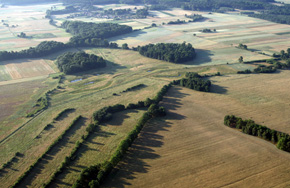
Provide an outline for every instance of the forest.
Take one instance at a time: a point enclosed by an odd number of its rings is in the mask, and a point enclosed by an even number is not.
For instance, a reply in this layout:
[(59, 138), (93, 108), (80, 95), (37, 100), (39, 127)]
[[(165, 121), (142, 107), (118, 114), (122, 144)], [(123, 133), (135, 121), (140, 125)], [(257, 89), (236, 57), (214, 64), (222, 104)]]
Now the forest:
[(132, 27), (124, 25), (121, 25), (113, 23), (94, 23), (90, 22), (74, 21), (66, 21), (62, 23), (61, 27), (65, 29), (66, 31), (67, 32), (73, 34), (71, 35), (79, 36), (83, 38), (102, 38), (102, 39), (111, 37), (132, 32)]
[(70, 52), (68, 52), (59, 56), (56, 61), (57, 66), (61, 72), (63, 72), (66, 74), (72, 74), (88, 70), (106, 67), (106, 61), (101, 57), (99, 57), (93, 54), (88, 54), (84, 52), (78, 52), (74, 53)]
[(176, 63), (183, 63), (188, 61), (193, 60), (196, 54), (194, 49), (190, 43), (186, 44), (185, 42), (181, 44), (173, 43), (166, 43), (150, 44), (143, 46), (138, 46), (137, 50), (138, 50), (141, 55), (152, 58), (166, 61)]

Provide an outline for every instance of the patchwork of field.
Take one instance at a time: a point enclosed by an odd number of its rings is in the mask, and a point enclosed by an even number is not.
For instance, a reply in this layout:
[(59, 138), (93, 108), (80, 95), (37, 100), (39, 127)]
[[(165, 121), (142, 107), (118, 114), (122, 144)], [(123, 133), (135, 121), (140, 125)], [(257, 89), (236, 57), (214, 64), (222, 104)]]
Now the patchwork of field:
[(286, 187), (290, 187), (289, 172), (290, 157), (289, 153), (279, 150), (271, 143), (253, 136), (247, 135), (223, 125), (223, 119), (226, 114), (233, 114), (245, 118), (250, 118), (273, 129), (290, 133), (290, 119), (287, 113), (289, 109), (289, 71), (284, 71), (279, 74), (264, 74), (247, 76), (243, 75), (234, 75), (211, 78), (214, 84), (212, 93), (199, 92), (184, 88), (174, 87), (170, 90), (162, 103), (169, 112), (165, 118), (156, 119), (147, 124), (118, 168), (105, 183), (104, 187)]
[[(285, 187), (289, 178), (286, 172), (290, 170), (287, 166), (290, 161), (288, 155), (267, 142), (243, 134), (223, 126), (223, 117), (227, 114), (233, 114), (245, 118), (250, 118), (277, 130), (290, 133), (290, 120), (287, 114), (290, 105), (288, 96), (289, 80), (289, 71), (273, 74), (231, 75), (239, 70), (254, 69), (253, 65), (236, 63), (239, 57), (243, 56), (245, 61), (271, 58), (272, 53), (289, 48), (286, 41), (290, 36), (290, 27), (244, 16), (214, 13), (212, 14), (175, 9), (166, 11), (150, 11), (151, 16), (145, 19), (121, 20), (109, 20), (79, 17), (75, 20), (99, 22), (106, 21), (129, 25), (136, 29), (142, 29), (129, 34), (109, 39), (119, 44), (128, 43), (130, 47), (160, 42), (189, 42), (196, 48), (197, 56), (195, 60), (184, 64), (175, 64), (144, 57), (132, 50), (93, 48), (70, 49), (41, 58), (5, 61), (0, 64), (0, 110), (6, 112), (0, 114), (0, 165), (12, 161), (8, 166), (0, 170), (0, 182), (3, 187), (10, 187), (66, 130), (77, 116), (82, 115), (81, 120), (66, 132), (62, 140), (33, 167), (28, 176), (24, 178), (18, 187), (41, 187), (56, 171), (84, 134), (94, 112), (108, 105), (136, 103), (155, 96), (162, 86), (173, 80), (183, 77), (186, 72), (197, 72), (201, 74), (214, 74), (220, 71), (224, 76), (210, 78), (213, 84), (213, 93), (204, 93), (173, 87), (163, 103), (170, 113), (166, 118), (151, 121), (145, 129), (127, 156), (120, 169), (105, 186), (120, 187), (131, 185), (137, 187), (167, 187), (174, 186), (185, 187), (195, 184), (199, 187), (227, 186), (232, 187), (250, 185), (256, 187), (264, 184), (266, 178), (271, 179), (279, 187)], [(85, 141), (77, 152), (77, 156), (52, 183), (51, 187), (71, 187), (82, 170), (90, 165), (100, 163), (109, 158), (119, 143), (133, 127), (146, 109), (141, 109), (122, 112), (114, 115), (113, 120), (103, 125)], [(45, 11), (54, 5), (46, 5), (17, 7), (11, 6), (0, 9), (3, 21), (11, 27), (0, 26), (0, 50), (19, 50), (36, 45), (45, 40), (67, 41), (71, 36), (60, 29), (50, 25), (44, 17)], [(106, 68), (65, 76), (61, 79), (55, 77), (60, 75), (54, 63), (57, 56), (67, 51), (78, 51), (80, 50), (101, 56), (108, 61)], [(50, 90), (54, 90), (48, 95), (48, 108), (31, 118), (25, 118), (28, 111), (32, 109), (36, 101)], [(186, 20), (184, 14), (200, 13), (208, 19), (202, 22), (173, 25), (162, 24), (179, 19)], [(59, 121), (53, 119), (66, 108), (74, 108), (72, 112), (64, 114)], [(34, 38), (24, 39), (16, 37), (21, 31)], [(144, 87), (128, 92), (122, 91), (143, 83)], [(216, 29), (215, 33), (202, 33), (198, 30), (207, 28)], [(239, 43), (248, 45), (249, 51), (236, 48)], [(102, 8), (125, 8), (119, 5), (109, 5)], [(55, 20), (62, 22), (66, 16), (57, 16)], [(156, 23), (158, 27), (143, 29)], [(13, 158), (18, 151), (21, 155)], [(276, 173), (281, 177), (278, 182)]]
[[(140, 46), (151, 43), (166, 42), (174, 42), (181, 43), (185, 41), (190, 43), (197, 49), (198, 55), (195, 61), (196, 65), (205, 64), (220, 64), (237, 62), (237, 57), (243, 56), (246, 61), (254, 60), (264, 58), (264, 59), (276, 52), (276, 53), (283, 49), (287, 49), (290, 45), (286, 42), (289, 37), (290, 26), (286, 25), (278, 24), (262, 20), (236, 14), (222, 14), (216, 13), (208, 14), (203, 12), (187, 11), (177, 9), (167, 11), (151, 11), (150, 13), (155, 16), (133, 22), (125, 23), (124, 24), (132, 26), (137, 22), (142, 23), (146, 26), (150, 26), (153, 22), (158, 25), (158, 27), (146, 29), (118, 37), (111, 38), (110, 40), (119, 44), (128, 43), (128, 45), (133, 47)], [(202, 22), (198, 22), (173, 25), (164, 25), (161, 23), (166, 23), (170, 21), (174, 21), (178, 19), (183, 20), (189, 20), (183, 16), (186, 14), (193, 14), (191, 13), (201, 14), (207, 19)], [(248, 45), (249, 51), (238, 49), (235, 47), (240, 43)], [(203, 33), (199, 31), (206, 28), (218, 30), (217, 32), (209, 33)], [(196, 33), (196, 37), (192, 35)], [(267, 56), (263, 55), (262, 53), (266, 54)]]
[[(17, 6), (6, 6), (0, 9), (2, 23), (0, 27), (0, 50), (12, 51), (10, 50), (16, 51), (30, 47), (36, 46), (43, 41), (51, 40), (63, 42), (67, 42), (71, 36), (62, 29), (56, 27), (49, 24), (49, 20), (45, 18), (46, 10), (50, 9), (54, 5), (59, 5), (57, 4), (41, 4), (43, 5)], [(20, 38), (16, 37), (22, 32), (26, 33), (27, 36), (32, 38)], [(8, 23), (9, 27), (3, 25)]]

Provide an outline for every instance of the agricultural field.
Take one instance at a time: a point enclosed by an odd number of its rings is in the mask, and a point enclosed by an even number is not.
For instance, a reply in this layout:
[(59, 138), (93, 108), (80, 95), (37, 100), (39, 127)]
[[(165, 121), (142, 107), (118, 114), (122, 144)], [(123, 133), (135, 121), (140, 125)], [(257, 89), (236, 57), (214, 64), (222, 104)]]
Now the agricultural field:
[[(17, 51), (38, 45), (40, 42), (50, 40), (58, 41), (63, 42), (67, 42), (71, 36), (62, 29), (56, 27), (49, 24), (49, 20), (45, 18), (46, 11), (56, 4), (42, 4), (35, 6), (36, 5), (20, 6), (5, 6), (4, 8), (0, 8), (1, 19), (2, 21), (0, 28), (0, 50), (13, 51)], [(22, 38), (16, 37), (23, 31), (29, 38)], [(3, 25), (4, 23), (9, 25), (9, 27)]]
[(250, 118), (258, 123), (283, 132), (290, 133), (289, 123), (290, 119), (287, 113), (290, 109), (289, 96), (289, 71), (283, 71), (278, 74), (264, 74), (247, 76), (243, 75), (234, 75), (215, 77), (211, 79), (214, 85), (211, 93), (198, 92), (184, 88), (172, 87), (163, 102), (169, 114), (164, 118), (155, 119), (146, 126), (115, 173), (109, 178), (103, 187), (172, 187), (172, 185), (179, 187), (285, 187), (290, 186), (289, 177), (289, 170), (290, 158), (289, 153), (279, 150), (271, 143), (253, 136), (247, 135), (223, 125), (223, 119), (225, 115), (234, 114), (246, 119)]
[[(144, 45), (149, 43), (168, 42), (173, 42), (182, 43), (183, 41), (191, 43), (197, 49), (197, 58), (195, 61), (196, 65), (206, 64), (208, 65), (230, 63), (238, 62), (237, 61), (236, 57), (243, 56), (245, 61), (249, 61), (259, 59), (266, 59), (274, 53), (280, 52), (280, 50), (288, 48), (287, 38), (289, 38), (289, 34), (290, 26), (269, 22), (264, 20), (256, 19), (245, 16), (234, 14), (225, 14), (215, 13), (209, 14), (202, 12), (185, 11), (179, 9), (175, 9), (170, 11), (164, 11), (160, 12), (156, 11), (151, 12), (156, 16), (141, 20), (139, 21), (150, 25), (153, 23), (157, 24), (159, 27), (152, 28), (139, 31), (119, 37), (110, 38), (111, 40), (120, 44), (126, 43), (130, 46), (134, 47)], [(184, 14), (192, 14), (192, 13), (204, 15), (203, 16), (208, 19), (202, 22), (198, 22), (173, 25), (162, 25), (163, 22), (173, 21), (178, 19), (183, 20), (187, 20), (184, 16)], [(236, 48), (240, 42), (247, 45), (249, 50), (247, 51)], [(205, 28), (214, 29), (218, 32), (208, 33), (203, 33), (199, 31)], [(175, 16), (173, 16), (163, 13), (165, 12)], [(196, 33), (196, 37), (192, 35)]]
[[(288, 96), (289, 80), (289, 70), (273, 74), (236, 75), (237, 71), (256, 68), (257, 64), (238, 64), (238, 57), (243, 56), (245, 61), (270, 59), (272, 54), (288, 48), (290, 26), (278, 24), (235, 14), (227, 14), (186, 11), (179, 9), (162, 11), (150, 11), (150, 16), (144, 19), (118, 20), (111, 20), (82, 17), (71, 19), (92, 22), (111, 22), (128, 25), (141, 30), (109, 39), (110, 42), (117, 42), (120, 46), (126, 42), (130, 47), (161, 42), (191, 43), (196, 50), (197, 56), (194, 60), (183, 64), (175, 64), (153, 59), (147, 58), (132, 50), (101, 48), (70, 48), (42, 58), (20, 59), (0, 62), (0, 157), (0, 182), (3, 187), (10, 187), (24, 174), (29, 170), (29, 174), (15, 187), (41, 187), (49, 180), (70, 154), (84, 135), (88, 126), (92, 123), (92, 116), (94, 112), (108, 105), (136, 103), (152, 97), (166, 84), (173, 80), (183, 78), (186, 72), (196, 72), (202, 75), (213, 75), (220, 72), (223, 76), (209, 78), (213, 84), (213, 93), (203, 93), (177, 87), (172, 88), (162, 103), (170, 114), (166, 117), (150, 121), (120, 166), (120, 170), (106, 182), (105, 187), (121, 187), (129, 185), (136, 187), (168, 187), (173, 186), (185, 187), (194, 181), (198, 187), (228, 186), (232, 187), (250, 185), (257, 187), (267, 178), (280, 187), (288, 185), (287, 165), (290, 161), (288, 154), (278, 150), (271, 144), (223, 126), (223, 117), (228, 114), (234, 114), (243, 118), (250, 118), (273, 129), (290, 133), (288, 110), (290, 105)], [(111, 157), (120, 142), (131, 131), (147, 108), (135, 110), (128, 110), (114, 114), (112, 120), (100, 126), (98, 130), (92, 133), (76, 152), (76, 156), (48, 187), (71, 187), (83, 169), (91, 165), (103, 162)], [(35, 46), (45, 40), (67, 42), (71, 36), (62, 29), (49, 25), (48, 20), (44, 18), (46, 10), (53, 6), (62, 9), (62, 4), (44, 4), (37, 6), (7, 6), (0, 9), (4, 23), (8, 23), (10, 28), (0, 25), (0, 50), (20, 50)], [(107, 60), (107, 67), (71, 75), (64, 75), (58, 70), (54, 61), (57, 57), (65, 52), (82, 51), (100, 56)], [(178, 25), (167, 25), (168, 21), (188, 20), (183, 14), (201, 14), (207, 18), (203, 21)], [(47, 97), (47, 108), (30, 117), (25, 116), (37, 107), (36, 101), (41, 97)], [(101, 6), (103, 8), (132, 8), (136, 6), (112, 5)], [(66, 15), (57, 15), (52, 18), (59, 24), (65, 20)], [(236, 48), (239, 43), (247, 44), (249, 51)], [(24, 32), (33, 38), (17, 38), (19, 32)], [(206, 28), (217, 29), (212, 33), (203, 33), (199, 31)], [(74, 109), (62, 115), (60, 119), (54, 119), (63, 111), (69, 108)], [(140, 84), (144, 86), (131, 91), (124, 91)], [(77, 116), (82, 116), (78, 122), (72, 123)], [(145, 28), (150, 26), (157, 23), (157, 27)], [(282, 175), (278, 182), (277, 174)], [(274, 157), (280, 160), (273, 161)], [(1, 166), (10, 163), (5, 167)]]

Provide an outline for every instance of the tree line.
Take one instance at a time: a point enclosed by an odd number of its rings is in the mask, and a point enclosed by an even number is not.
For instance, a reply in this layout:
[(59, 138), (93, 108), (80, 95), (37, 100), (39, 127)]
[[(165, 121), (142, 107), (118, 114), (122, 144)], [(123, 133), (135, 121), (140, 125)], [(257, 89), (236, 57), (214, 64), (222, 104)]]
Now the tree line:
[(76, 36), (71, 37), (68, 43), (65, 43), (53, 41), (44, 41), (39, 44), (35, 47), (31, 47), (27, 49), (19, 51), (0, 51), (0, 61), (16, 59), (25, 58), (33, 58), (42, 57), (68, 48), (77, 47), (99, 47), (118, 48), (118, 44), (113, 42), (109, 43), (105, 38), (121, 35), (127, 33), (132, 32), (132, 27), (128, 26), (111, 23), (89, 23), (77, 21), (65, 21), (61, 26), (66, 29), (66, 31), (71, 33)]
[(71, 52), (67, 52), (59, 56), (56, 61), (57, 66), (60, 71), (65, 73), (66, 74), (71, 74), (80, 72), (92, 69), (101, 68), (106, 67), (106, 61), (101, 57), (97, 56), (93, 54), (88, 54), (84, 52), (74, 52), (76, 53)]
[(181, 44), (173, 43), (166, 43), (150, 44), (136, 48), (133, 48), (133, 50), (138, 50), (141, 55), (152, 58), (166, 61), (176, 63), (183, 63), (192, 60), (195, 56), (195, 50), (190, 43), (186, 44), (185, 42)]
[(257, 124), (252, 120), (242, 120), (242, 118), (237, 117), (233, 115), (226, 115), (224, 119), (224, 124), (229, 127), (238, 129), (242, 130), (243, 133), (262, 138), (275, 144), (276, 144), (277, 148), (285, 151), (290, 152), (290, 135), (282, 132), (277, 131), (273, 129), (268, 128), (268, 127)]
[(148, 109), (139, 120), (132, 131), (130, 131), (125, 139), (121, 141), (116, 150), (112, 155), (110, 159), (100, 164), (93, 165), (85, 169), (80, 173), (79, 177), (72, 187), (74, 188), (91, 187), (99, 187), (105, 179), (115, 166), (119, 163), (126, 153), (128, 149), (133, 143), (138, 136), (143, 127), (149, 119), (160, 116), (165, 116), (166, 114), (164, 107), (158, 106), (159, 102), (163, 99), (163, 97), (171, 87), (172, 85), (171, 83), (162, 87), (162, 88), (153, 99), (148, 98), (144, 101), (140, 101), (135, 104), (128, 104), (126, 108), (123, 104), (118, 104), (111, 106), (105, 107), (93, 113), (93, 118), (94, 124), (100, 124), (112, 118), (112, 114), (118, 112), (128, 109), (135, 109), (139, 108), (148, 107)]

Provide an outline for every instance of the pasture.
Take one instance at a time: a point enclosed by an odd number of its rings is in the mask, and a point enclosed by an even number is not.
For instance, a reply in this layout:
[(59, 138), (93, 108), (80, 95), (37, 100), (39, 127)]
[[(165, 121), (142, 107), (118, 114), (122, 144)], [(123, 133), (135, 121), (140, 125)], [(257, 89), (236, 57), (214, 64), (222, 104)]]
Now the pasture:
[(223, 117), (228, 114), (233, 114), (252, 119), (259, 123), (280, 131), (290, 132), (289, 123), (290, 119), (287, 113), (289, 109), (289, 71), (284, 71), (279, 74), (241, 75), (232, 75), (212, 78), (214, 85), (212, 93), (198, 92), (184, 88), (176, 87), (171, 89), (162, 103), (168, 111), (168, 115), (163, 118), (156, 119), (147, 124), (140, 136), (135, 142), (116, 172), (109, 178), (103, 187), (174, 187), (227, 187), (289, 187), (289, 170), (290, 158), (289, 153), (279, 150), (271, 143), (255, 137), (247, 135), (223, 125)]

